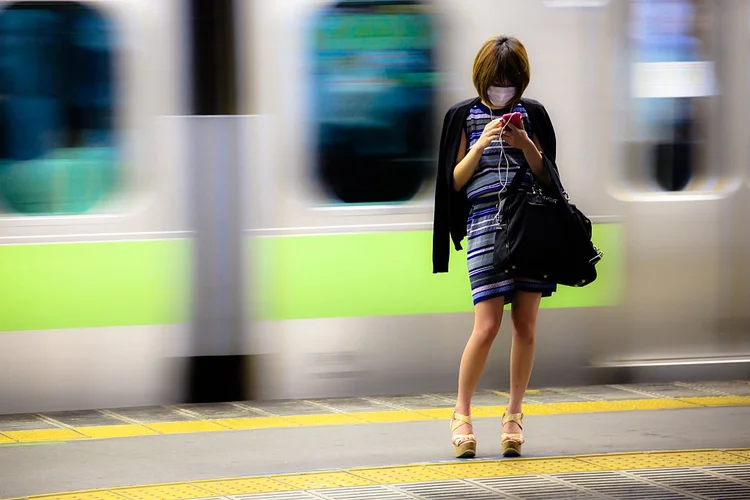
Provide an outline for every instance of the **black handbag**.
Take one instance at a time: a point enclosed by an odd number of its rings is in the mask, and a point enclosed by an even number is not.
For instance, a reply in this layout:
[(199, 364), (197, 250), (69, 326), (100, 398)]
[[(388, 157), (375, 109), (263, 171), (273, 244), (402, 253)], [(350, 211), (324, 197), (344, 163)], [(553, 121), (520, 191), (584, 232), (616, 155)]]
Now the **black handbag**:
[(493, 263), (496, 269), (532, 279), (576, 287), (583, 287), (595, 281), (597, 277), (596, 264), (603, 258), (603, 254), (592, 242), (592, 226), (590, 221), (569, 199), (563, 188), (555, 164), (543, 154), (543, 163), (551, 178), (553, 184), (547, 189), (542, 189), (535, 179), (531, 193), (519, 188), (529, 166), (524, 163), (509, 186), (508, 195), (502, 200), (499, 208), (500, 226), (496, 234)]

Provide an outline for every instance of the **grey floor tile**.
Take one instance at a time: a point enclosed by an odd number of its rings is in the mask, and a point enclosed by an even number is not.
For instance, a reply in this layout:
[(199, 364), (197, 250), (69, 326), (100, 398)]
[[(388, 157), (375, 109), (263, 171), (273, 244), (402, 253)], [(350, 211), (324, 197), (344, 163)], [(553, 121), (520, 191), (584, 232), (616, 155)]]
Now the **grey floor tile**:
[(112, 409), (108, 411), (135, 421), (139, 423), (149, 423), (170, 422), (194, 420), (194, 417), (178, 412), (166, 407), (140, 407), (136, 408), (130, 408)]
[(392, 408), (380, 402), (363, 398), (338, 398), (334, 399), (330, 399), (308, 400), (314, 404), (319, 404), (343, 412), (358, 412), (383, 411), (392, 410)]
[(46, 413), (45, 416), (68, 426), (77, 427), (108, 426), (128, 424), (126, 422), (97, 411), (69, 411), (65, 412)]
[(242, 403), (254, 409), (259, 409), (270, 414), (280, 416), (319, 414), (336, 413), (335, 411), (301, 400), (289, 400), (287, 401), (267, 401), (263, 402), (259, 401), (248, 402)]
[(454, 406), (455, 402), (451, 400), (444, 399), (433, 395), (426, 394), (424, 395), (385, 397), (381, 397), (373, 398), (384, 403), (411, 410), (438, 408), (446, 408)]
[(237, 405), (230, 403), (219, 403), (215, 404), (192, 404), (178, 405), (173, 408), (185, 410), (196, 415), (200, 419), (219, 419), (232, 418), (255, 417), (263, 415), (262, 413), (249, 407), (245, 407), (242, 405)]
[(0, 431), (15, 431), (30, 430), (51, 429), (60, 427), (33, 415), (22, 414), (20, 415), (8, 415), (0, 416)]

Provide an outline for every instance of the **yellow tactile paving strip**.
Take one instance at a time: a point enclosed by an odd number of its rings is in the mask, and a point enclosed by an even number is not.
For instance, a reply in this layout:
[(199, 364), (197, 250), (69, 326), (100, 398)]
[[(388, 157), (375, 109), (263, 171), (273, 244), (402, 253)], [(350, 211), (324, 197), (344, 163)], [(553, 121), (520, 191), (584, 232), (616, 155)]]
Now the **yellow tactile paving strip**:
[[(369, 424), (376, 423), (425, 421), (450, 418), (451, 410), (447, 408), (426, 408), (413, 410), (396, 409), (383, 411), (344, 412), (281, 416), (205, 419), (150, 423), (124, 423), (120, 425), (90, 426), (76, 427), (70, 426), (47, 429), (23, 430), (0, 430), (0, 445), (41, 442), (117, 438), (164, 434), (182, 434), (272, 428)], [(627, 400), (524, 404), (525, 415), (549, 415), (689, 408), (750, 405), (750, 396), (706, 396), (700, 397), (636, 399)], [(478, 406), (472, 409), (473, 418), (500, 418), (504, 412), (505, 406)]]
[(750, 449), (730, 449), (726, 450), (710, 450), (647, 452), (542, 458), (527, 458), (508, 460), (484, 460), (371, 468), (365, 468), (227, 479), (207, 480), (156, 485), (150, 485), (34, 496), (28, 497), (29, 500), (43, 499), (48, 500), (188, 500), (225, 495), (243, 495), (364, 486), (387, 485), (488, 477), (631, 470), (661, 468), (718, 466), (750, 464)]

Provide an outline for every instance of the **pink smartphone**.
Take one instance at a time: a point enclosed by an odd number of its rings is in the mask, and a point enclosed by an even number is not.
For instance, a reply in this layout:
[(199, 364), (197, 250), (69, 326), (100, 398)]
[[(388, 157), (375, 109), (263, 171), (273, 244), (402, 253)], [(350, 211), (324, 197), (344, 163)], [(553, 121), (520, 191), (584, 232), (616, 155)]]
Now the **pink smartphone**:
[(521, 114), (522, 113), (516, 112), (510, 113), (505, 114), (501, 117), (504, 124), (509, 121), (514, 126), (518, 128), (522, 128), (523, 126)]

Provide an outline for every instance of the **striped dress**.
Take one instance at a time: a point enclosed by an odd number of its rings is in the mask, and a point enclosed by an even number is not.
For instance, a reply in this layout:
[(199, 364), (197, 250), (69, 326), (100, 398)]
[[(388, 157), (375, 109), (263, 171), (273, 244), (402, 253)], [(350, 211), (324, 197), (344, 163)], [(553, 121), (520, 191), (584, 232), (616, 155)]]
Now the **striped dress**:
[[(467, 194), (470, 205), (470, 212), (467, 222), (467, 236), (468, 240), (467, 259), (472, 295), (474, 304), (497, 297), (504, 297), (505, 304), (513, 302), (514, 291), (541, 292), (544, 297), (551, 296), (556, 290), (556, 285), (526, 278), (494, 269), (493, 264), (493, 254), (495, 237), (498, 226), (497, 216), (500, 191), (504, 187), (509, 187), (520, 166), (526, 162), (523, 152), (505, 143), (505, 158), (501, 163), (501, 143), (498, 139), (485, 149), (478, 165), (467, 186)], [(484, 128), (488, 122), (510, 111), (509, 109), (491, 110), (480, 102), (471, 109), (466, 121), (466, 131), (469, 147), (473, 146), (480, 137)], [(519, 103), (512, 111), (522, 113), (524, 126), (529, 137), (533, 136), (526, 109)], [(520, 189), (530, 189), (532, 185), (532, 174), (528, 169)]]

